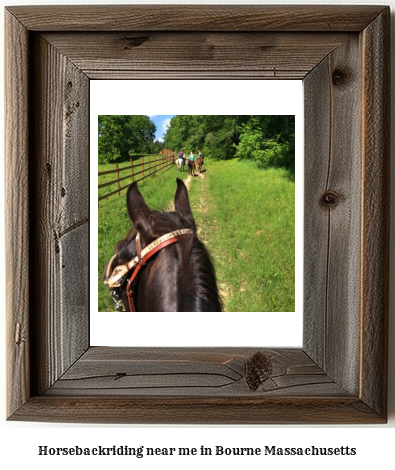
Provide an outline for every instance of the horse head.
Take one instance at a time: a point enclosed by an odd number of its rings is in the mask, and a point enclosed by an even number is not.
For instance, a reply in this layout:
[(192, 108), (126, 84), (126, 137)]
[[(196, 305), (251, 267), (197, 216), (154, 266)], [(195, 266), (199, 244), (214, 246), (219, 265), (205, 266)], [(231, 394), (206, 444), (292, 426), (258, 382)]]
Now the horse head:
[(136, 183), (131, 184), (127, 192), (127, 210), (133, 226), (128, 236), (117, 243), (114, 256), (106, 266), (105, 273), (105, 281), (108, 285), (117, 305), (123, 304), (127, 311), (135, 309), (139, 311), (221, 311), (221, 304), (216, 283), (214, 268), (209, 253), (197, 236), (195, 223), (189, 201), (187, 189), (181, 180), (177, 178), (177, 188), (174, 199), (175, 212), (159, 212), (150, 209), (138, 189)]

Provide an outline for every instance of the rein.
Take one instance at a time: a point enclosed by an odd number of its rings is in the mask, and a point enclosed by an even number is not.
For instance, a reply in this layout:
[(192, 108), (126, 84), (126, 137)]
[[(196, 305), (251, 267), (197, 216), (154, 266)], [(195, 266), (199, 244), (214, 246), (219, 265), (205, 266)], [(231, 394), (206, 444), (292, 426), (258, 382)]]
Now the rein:
[(179, 241), (179, 237), (188, 235), (193, 235), (193, 231), (190, 229), (180, 229), (164, 235), (160, 237), (143, 249), (141, 248), (140, 233), (138, 232), (136, 236), (136, 244), (137, 256), (124, 265), (117, 266), (110, 276), (111, 265), (116, 256), (116, 255), (113, 256), (108, 264), (104, 284), (107, 284), (112, 293), (116, 308), (118, 311), (120, 308), (120, 298), (116, 289), (120, 288), (125, 280), (125, 277), (132, 269), (133, 271), (130, 277), (127, 281), (127, 285), (126, 292), (130, 311), (136, 312), (133, 299), (133, 291), (131, 286), (142, 266), (144, 266), (149, 259), (159, 251), (168, 246)]

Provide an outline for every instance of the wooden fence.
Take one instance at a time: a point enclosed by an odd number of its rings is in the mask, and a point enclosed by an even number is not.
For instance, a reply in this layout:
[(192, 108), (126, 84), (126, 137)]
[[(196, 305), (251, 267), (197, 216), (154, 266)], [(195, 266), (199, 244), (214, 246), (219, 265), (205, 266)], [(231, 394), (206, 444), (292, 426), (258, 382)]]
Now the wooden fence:
[[(115, 164), (115, 169), (98, 172), (98, 177), (110, 174), (116, 174), (116, 179), (102, 183), (98, 185), (99, 189), (116, 184), (118, 188), (98, 197), (98, 201), (102, 200), (116, 194), (120, 195), (122, 190), (127, 188), (133, 181), (138, 182), (152, 175), (173, 165), (175, 158), (175, 152), (167, 150), (162, 150), (159, 155), (132, 155), (134, 156), (142, 156), (140, 163), (134, 164), (132, 159), (130, 159), (130, 164), (121, 167), (117, 164)], [(120, 182), (129, 180), (127, 184), (121, 186)], [(124, 176), (120, 176), (120, 174), (128, 170), (128, 174)]]

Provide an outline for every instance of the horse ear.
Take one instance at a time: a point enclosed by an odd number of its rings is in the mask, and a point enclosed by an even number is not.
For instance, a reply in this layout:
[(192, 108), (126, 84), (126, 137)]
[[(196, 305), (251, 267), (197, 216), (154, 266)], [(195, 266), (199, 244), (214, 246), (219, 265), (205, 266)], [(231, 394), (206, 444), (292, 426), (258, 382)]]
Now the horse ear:
[(137, 187), (137, 183), (133, 182), (129, 187), (127, 193), (127, 207), (129, 216), (133, 224), (134, 228), (142, 234), (148, 237), (151, 236), (151, 227), (153, 219), (153, 215), (140, 192)]
[(194, 219), (192, 213), (189, 201), (187, 189), (183, 181), (177, 178), (177, 188), (175, 196), (174, 203), (175, 209), (178, 214), (184, 223), (185, 227), (183, 228), (190, 228), (194, 231), (196, 231), (196, 227)]

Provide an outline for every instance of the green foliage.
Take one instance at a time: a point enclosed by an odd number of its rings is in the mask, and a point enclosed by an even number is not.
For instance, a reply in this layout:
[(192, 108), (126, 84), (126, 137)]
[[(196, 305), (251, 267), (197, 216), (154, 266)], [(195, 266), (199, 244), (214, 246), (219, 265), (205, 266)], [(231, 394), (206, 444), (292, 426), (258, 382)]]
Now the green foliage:
[(205, 155), (217, 159), (228, 159), (233, 157), (235, 151), (232, 145), (236, 137), (238, 116), (184, 115), (177, 115), (171, 120), (171, 124), (165, 136), (165, 146), (169, 148), (183, 149), (184, 153), (188, 153), (191, 151), (195, 153), (201, 149)]
[(155, 124), (150, 120), (148, 116), (138, 115), (100, 115), (98, 121), (98, 142), (99, 164), (111, 162), (122, 162), (128, 160), (132, 154), (145, 153), (156, 153), (159, 143), (154, 143), (154, 139), (156, 128)]
[(277, 167), (282, 167), (290, 169), (293, 169), (294, 157), (294, 148), (289, 141), (281, 143), (274, 139), (264, 140), (263, 146), (264, 146), (263, 150), (258, 150), (254, 152), (254, 158), (260, 168)]
[(282, 167), (293, 170), (294, 166), (295, 116), (256, 115), (179, 115), (173, 118), (165, 137), (165, 146), (169, 148), (181, 149), (186, 153), (202, 150), (204, 155), (217, 160), (226, 160), (236, 157), (240, 159), (254, 160), (260, 168), (277, 167)]
[(295, 150), (294, 116), (251, 116), (251, 121), (243, 126), (238, 145), (234, 145), (236, 149), (235, 156), (241, 159), (254, 160), (257, 164), (259, 168), (280, 167), (285, 168), (290, 170), (294, 170)]
[(294, 169), (295, 153), (294, 143), (295, 137), (295, 117), (282, 115), (178, 115), (173, 117), (166, 134), (164, 144), (153, 140), (156, 129), (155, 125), (147, 116), (113, 115), (100, 115), (99, 120), (99, 163), (122, 162), (128, 160), (132, 154), (157, 153), (163, 148), (169, 148), (177, 151), (181, 149), (188, 155), (191, 151), (196, 154), (200, 149), (205, 156), (217, 160), (228, 160), (236, 157), (242, 160), (254, 160), (259, 168), (277, 167)]

